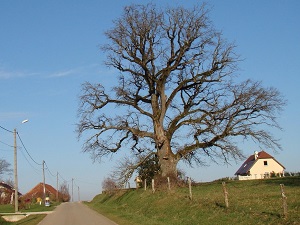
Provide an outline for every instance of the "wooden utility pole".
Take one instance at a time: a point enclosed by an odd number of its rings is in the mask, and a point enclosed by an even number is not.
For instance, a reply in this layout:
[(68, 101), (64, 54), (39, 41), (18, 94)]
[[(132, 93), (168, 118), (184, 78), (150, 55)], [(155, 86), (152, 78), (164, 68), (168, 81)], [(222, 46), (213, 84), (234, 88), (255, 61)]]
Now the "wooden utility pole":
[(15, 197), (15, 212), (18, 212), (18, 183), (17, 166), (17, 145), (16, 136), (17, 132), (15, 128), (14, 130), (14, 159), (14, 181)]

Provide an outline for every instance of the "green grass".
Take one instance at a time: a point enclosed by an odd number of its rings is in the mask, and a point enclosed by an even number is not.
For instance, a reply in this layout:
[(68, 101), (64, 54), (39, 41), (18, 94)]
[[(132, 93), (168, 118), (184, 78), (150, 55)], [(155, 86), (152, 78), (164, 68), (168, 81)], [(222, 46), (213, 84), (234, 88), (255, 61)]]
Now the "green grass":
[[(229, 208), (225, 207), (224, 197), (221, 182), (204, 183), (193, 187), (193, 200), (189, 200), (189, 192), (188, 188), (177, 188), (170, 191), (158, 191), (152, 194), (151, 190), (144, 191), (143, 189), (135, 190), (120, 191), (112, 195), (102, 194), (95, 197), (92, 202), (86, 204), (97, 211), (102, 213), (121, 225), (135, 225), (139, 224), (150, 225), (170, 225), (201, 224), (253, 224), (257, 225), (262, 224), (300, 224), (300, 177), (288, 177), (282, 178), (263, 180), (241, 181), (229, 181), (225, 183), (229, 194)], [(282, 201), (280, 187), (281, 182), (285, 185), (285, 193), (287, 197), (288, 209), (288, 214), (287, 219), (283, 217)]]
[(27, 217), (26, 218), (16, 222), (8, 222), (1, 218), (0, 219), (0, 225), (36, 225), (41, 221), (43, 220), (46, 215), (44, 214), (42, 215), (31, 215)]
[[(0, 225), (36, 225), (41, 221), (43, 220), (46, 215), (47, 214), (43, 214), (39, 215), (31, 215), (19, 221), (15, 222), (9, 222), (0, 217)], [(36, 212), (53, 211), (57, 205), (61, 204), (59, 203), (52, 203), (50, 207), (47, 207), (43, 205), (35, 204), (33, 204), (29, 207), (31, 208), (26, 209), (18, 210), (23, 213), (30, 212)], [(14, 206), (9, 204), (7, 205), (0, 205), (0, 214), (9, 213), (13, 213), (14, 211)]]
[[(23, 212), (38, 212), (49, 211), (53, 211), (57, 205), (61, 204), (59, 203), (52, 203), (50, 207), (47, 207), (43, 205), (35, 204), (31, 204), (30, 208), (25, 209), (21, 209), (18, 211)], [(6, 204), (8, 205), (0, 205), (0, 214), (3, 213), (11, 213), (15, 212), (14, 207), (14, 205)]]

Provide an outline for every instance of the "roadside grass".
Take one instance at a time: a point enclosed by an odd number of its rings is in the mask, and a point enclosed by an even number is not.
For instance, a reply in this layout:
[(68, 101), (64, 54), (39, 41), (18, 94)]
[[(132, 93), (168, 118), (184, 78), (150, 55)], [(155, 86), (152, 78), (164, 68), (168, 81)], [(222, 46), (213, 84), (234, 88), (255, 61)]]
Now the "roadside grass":
[[(53, 202), (49, 207), (47, 207), (43, 205), (36, 204), (32, 204), (31, 203), (30, 208), (22, 209), (18, 210), (21, 212), (36, 212), (53, 211), (60, 203)], [(6, 205), (0, 205), (0, 214), (3, 213), (14, 213), (14, 205), (8, 204)]]
[[(27, 217), (23, 219), (16, 222), (11, 222), (5, 221), (0, 215), (0, 225), (36, 225), (45, 218), (46, 214), (41, 214), (37, 215), (30, 215)], [(39, 212), (52, 211), (61, 203), (59, 203), (53, 202), (50, 207), (47, 207), (43, 205), (35, 204), (31, 204), (30, 208), (26, 209), (21, 209), (20, 211), (21, 213), (32, 212)], [(14, 206), (9, 204), (7, 205), (0, 205), (0, 214), (10, 213), (14, 213)]]
[(3, 220), (5, 219), (0, 218), (0, 225), (36, 225), (45, 218), (46, 215), (45, 214), (41, 214), (39, 215), (31, 215), (19, 221), (15, 222), (10, 222)]
[[(189, 200), (189, 192), (188, 188), (174, 188), (170, 191), (166, 190), (157, 191), (153, 194), (150, 189), (145, 191), (143, 189), (133, 190), (121, 190), (112, 194), (102, 194), (95, 197), (92, 202), (86, 203), (88, 206), (112, 219), (121, 225), (135, 225), (139, 224), (150, 225), (170, 225), (201, 224), (269, 224), (300, 224), (300, 177), (287, 177), (283, 178), (275, 178), (263, 180), (239, 181), (227, 181), (226, 183), (229, 199), (229, 207), (226, 209), (221, 181), (217, 181), (209, 183), (201, 183), (192, 187), (193, 200)], [(284, 219), (283, 212), (280, 184), (284, 184), (288, 207), (288, 216)]]

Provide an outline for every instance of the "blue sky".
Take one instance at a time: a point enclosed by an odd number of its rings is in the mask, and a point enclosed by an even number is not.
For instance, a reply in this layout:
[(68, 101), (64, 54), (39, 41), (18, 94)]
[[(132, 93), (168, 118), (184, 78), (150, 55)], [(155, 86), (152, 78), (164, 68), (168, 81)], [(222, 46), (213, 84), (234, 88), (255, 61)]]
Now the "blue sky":
[[(115, 74), (103, 65), (104, 54), (100, 51), (99, 46), (107, 42), (103, 33), (112, 26), (112, 21), (121, 15), (123, 7), (131, 3), (140, 3), (141, 1), (118, 0), (114, 1), (89, 0), (81, 1), (37, 1), (29, 0), (27, 1), (0, 1), (0, 125), (10, 130), (17, 129), (27, 150), (36, 162), (40, 163), (45, 160), (50, 171), (54, 176), (59, 171), (61, 183), (63, 177), (71, 185), (70, 179), (74, 178), (75, 184), (79, 186), (81, 199), (89, 200), (101, 191), (101, 181), (112, 172), (118, 157), (104, 159), (99, 163), (94, 163), (90, 156), (81, 151), (82, 141), (78, 141), (75, 131), (77, 120), (78, 97), (80, 93), (80, 86), (84, 81), (99, 82), (110, 86)], [(300, 61), (300, 1), (296, 0), (253, 0), (249, 1), (231, 0), (207, 1), (211, 8), (210, 17), (217, 29), (221, 30), (228, 41), (234, 41), (237, 46), (236, 51), (244, 60), (239, 63), (240, 71), (240, 79), (248, 79), (261, 80), (265, 86), (273, 86), (279, 89), (288, 101), (287, 105), (279, 120), (284, 131), (271, 130), (281, 141), (283, 151), (276, 154), (270, 149), (264, 149), (275, 157), (290, 171), (299, 171), (299, 123), (300, 75), (299, 69)], [(20, 192), (25, 193), (42, 180), (42, 167), (31, 160), (23, 148), (18, 151), (18, 171)], [(230, 167), (221, 163), (217, 165), (213, 164), (209, 167), (188, 169), (183, 165), (179, 166), (196, 181), (210, 181), (221, 177), (232, 176), (242, 163), (233, 161)], [(13, 164), (13, 150), (9, 145), (13, 145), (13, 135), (0, 128), (0, 156)], [(171, 1), (161, 0), (152, 2), (163, 6), (173, 4), (191, 6), (200, 1)], [(244, 154), (249, 155), (262, 149), (259, 145), (243, 144)], [(46, 170), (46, 182), (56, 187), (56, 179)], [(74, 200), (77, 200), (77, 186), (74, 185)], [(21, 124), (23, 119), (29, 119), (29, 123)]]

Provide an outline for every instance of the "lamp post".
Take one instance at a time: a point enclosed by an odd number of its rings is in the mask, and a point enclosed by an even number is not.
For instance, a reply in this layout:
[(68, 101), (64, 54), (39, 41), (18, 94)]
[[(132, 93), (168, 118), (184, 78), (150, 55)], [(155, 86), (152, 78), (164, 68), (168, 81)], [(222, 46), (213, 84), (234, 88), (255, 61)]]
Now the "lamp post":
[[(16, 141), (17, 131), (15, 127), (13, 134), (14, 132), (14, 181), (15, 197), (15, 212), (18, 212), (18, 183), (17, 166), (17, 139)], [(27, 118), (26, 120), (23, 120), (22, 123), (24, 123), (28, 122)]]

